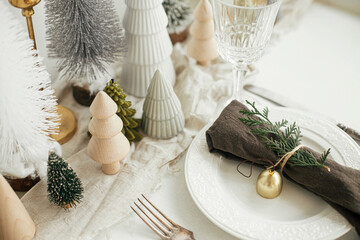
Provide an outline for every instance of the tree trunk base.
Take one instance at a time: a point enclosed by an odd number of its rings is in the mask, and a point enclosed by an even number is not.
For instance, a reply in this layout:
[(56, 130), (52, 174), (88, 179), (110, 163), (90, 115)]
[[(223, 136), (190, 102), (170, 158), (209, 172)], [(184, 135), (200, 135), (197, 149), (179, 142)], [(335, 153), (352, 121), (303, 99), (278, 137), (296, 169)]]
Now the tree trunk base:
[(113, 175), (119, 172), (120, 168), (120, 162), (115, 162), (111, 164), (102, 164), (102, 170), (105, 174), (109, 175)]
[(211, 65), (211, 61), (197, 61), (197, 64), (203, 66), (207, 66)]
[(83, 87), (76, 86), (72, 86), (73, 94), (74, 99), (80, 104), (86, 106), (90, 106), (96, 95), (96, 92), (95, 94), (91, 94), (89, 90)]
[(33, 178), (29, 176), (25, 178), (13, 178), (8, 176), (4, 176), (5, 178), (13, 189), (15, 191), (23, 191), (21, 192), (29, 191), (34, 185), (40, 181), (40, 178), (38, 177)]
[(172, 44), (174, 45), (179, 42), (183, 42), (187, 39), (188, 33), (188, 28), (185, 29), (185, 30), (179, 33), (173, 33), (169, 34)]

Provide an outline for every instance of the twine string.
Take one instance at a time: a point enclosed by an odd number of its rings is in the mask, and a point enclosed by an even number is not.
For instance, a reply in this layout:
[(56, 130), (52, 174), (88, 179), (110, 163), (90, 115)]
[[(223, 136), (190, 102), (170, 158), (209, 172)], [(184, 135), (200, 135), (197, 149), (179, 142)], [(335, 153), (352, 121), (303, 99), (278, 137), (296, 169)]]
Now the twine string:
[(292, 150), (293, 151), (288, 152), (281, 157), (274, 165), (267, 168), (268, 170), (272, 170), (276, 168), (276, 166), (278, 166), (282, 161), (281, 168), (281, 172), (283, 172), (283, 170), (288, 161), (295, 153), (297, 151), (304, 147), (303, 145), (299, 145)]
[[(272, 171), (270, 172), (273, 172), (276, 167), (281, 163), (281, 172), (283, 172), (283, 170), (289, 159), (299, 150), (306, 146), (300, 145), (299, 145), (293, 149), (293, 150), (286, 153), (274, 164), (273, 164), (265, 169)], [(246, 175), (239, 170), (240, 165), (249, 161), (250, 160), (246, 160), (240, 162), (237, 167), (237, 171), (245, 177), (249, 178), (250, 177), (251, 177), (252, 173), (253, 161), (250, 170), (250, 174), (248, 175)], [(258, 159), (260, 160), (272, 163), (271, 161), (263, 159)], [(325, 169), (330, 172), (330, 168), (326, 166), (324, 166)]]

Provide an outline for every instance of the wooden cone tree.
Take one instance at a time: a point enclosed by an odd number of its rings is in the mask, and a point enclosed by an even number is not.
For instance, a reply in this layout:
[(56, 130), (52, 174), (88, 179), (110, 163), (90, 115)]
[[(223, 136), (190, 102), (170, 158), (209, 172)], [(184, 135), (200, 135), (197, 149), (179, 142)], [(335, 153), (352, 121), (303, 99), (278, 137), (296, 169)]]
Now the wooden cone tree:
[(0, 240), (26, 240), (33, 239), (36, 231), (35, 225), (33, 221), (29, 215), (27, 211), (13, 190), (1, 174), (0, 176)]
[(210, 65), (211, 60), (218, 58), (217, 44), (215, 39), (214, 28), (213, 14), (211, 5), (208, 0), (200, 0), (194, 12), (194, 21), (190, 27), (190, 32), (191, 38), (188, 44), (187, 48), (187, 52), (189, 56), (197, 60), (197, 63), (204, 66)]
[(93, 117), (90, 122), (88, 127), (89, 131), (92, 135), (87, 150), (88, 154), (93, 160), (102, 164), (102, 171), (106, 174), (112, 175), (117, 173), (120, 168), (120, 161), (126, 157), (130, 149), (130, 143), (121, 131), (123, 127), (123, 121), (116, 114), (118, 108), (116, 104), (104, 91), (99, 91), (90, 107), (90, 112)]

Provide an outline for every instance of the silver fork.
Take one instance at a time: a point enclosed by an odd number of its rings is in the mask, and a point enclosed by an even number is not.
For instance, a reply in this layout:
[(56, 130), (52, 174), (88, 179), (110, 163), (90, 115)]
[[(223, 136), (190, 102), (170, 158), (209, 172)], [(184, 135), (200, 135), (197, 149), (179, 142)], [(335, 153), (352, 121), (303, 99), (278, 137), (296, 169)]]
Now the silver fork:
[(138, 198), (138, 200), (142, 206), (146, 208), (148, 212), (152, 214), (158, 221), (157, 221), (147, 213), (140, 206), (140, 205), (135, 202), (134, 203), (137, 208), (152, 222), (152, 224), (147, 220), (131, 206), (130, 206), (133, 211), (162, 239), (160, 240), (195, 240), (193, 232), (189, 230), (182, 227), (174, 222), (170, 219), (164, 214), (152, 203), (142, 194), (142, 196), (162, 217), (166, 219), (167, 223), (162, 219), (149, 208), (147, 204), (145, 204), (142, 200)]

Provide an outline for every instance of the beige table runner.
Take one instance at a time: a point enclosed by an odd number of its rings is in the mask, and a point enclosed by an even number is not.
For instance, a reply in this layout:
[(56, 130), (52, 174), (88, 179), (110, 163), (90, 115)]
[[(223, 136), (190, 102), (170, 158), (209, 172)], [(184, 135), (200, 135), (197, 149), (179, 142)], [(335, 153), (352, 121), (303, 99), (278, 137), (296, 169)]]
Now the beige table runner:
[[(220, 61), (216, 64), (209, 67), (201, 67), (196, 65), (194, 61), (188, 59), (182, 46), (177, 44), (172, 55), (178, 77), (175, 90), (182, 104), (186, 120), (186, 126), (185, 131), (176, 137), (168, 140), (157, 140), (146, 137), (139, 143), (133, 144), (130, 152), (119, 174), (112, 176), (104, 175), (101, 170), (101, 165), (91, 160), (86, 153), (86, 147), (88, 142), (87, 127), (90, 117), (88, 109), (75, 103), (69, 91), (60, 96), (61, 104), (66, 106), (73, 110), (78, 120), (78, 130), (74, 138), (63, 147), (64, 156), (81, 179), (85, 189), (83, 202), (74, 209), (67, 211), (49, 203), (47, 199), (47, 185), (45, 180), (41, 181), (23, 197), (22, 201), (33, 219), (37, 227), (36, 239), (42, 240), (53, 239), (91, 239), (101, 231), (125, 219), (131, 211), (129, 206), (141, 193), (150, 194), (159, 184), (164, 175), (172, 172), (168, 162), (176, 158), (187, 149), (193, 137), (210, 119), (217, 107), (219, 102), (231, 94), (231, 66)], [(134, 103), (134, 107), (138, 112), (136, 116), (141, 117), (142, 100), (129, 97)]]

